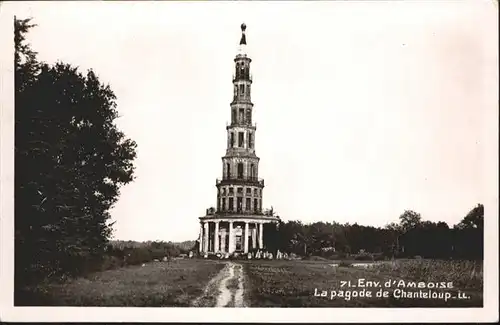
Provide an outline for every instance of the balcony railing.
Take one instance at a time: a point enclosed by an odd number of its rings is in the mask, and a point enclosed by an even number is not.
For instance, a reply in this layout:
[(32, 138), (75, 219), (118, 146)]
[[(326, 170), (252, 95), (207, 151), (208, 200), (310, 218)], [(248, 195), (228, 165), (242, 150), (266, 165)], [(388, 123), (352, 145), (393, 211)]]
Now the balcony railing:
[(218, 178), (216, 181), (216, 185), (223, 183), (227, 184), (232, 183), (236, 184), (249, 183), (256, 183), (261, 186), (264, 186), (264, 180), (260, 178), (248, 176), (229, 176), (231, 177), (227, 177), (220, 179)]
[(249, 210), (237, 209), (233, 209), (231, 210), (228, 209), (224, 210), (218, 210), (216, 213), (216, 214), (221, 215), (236, 214), (251, 215), (264, 215), (264, 214), (261, 209)]
[(233, 74), (232, 76), (232, 80), (233, 82), (241, 80), (248, 80), (252, 82), (253, 82), (253, 77), (251, 73), (249, 74), (239, 74), (237, 75)]
[(249, 127), (254, 130), (256, 130), (257, 126), (257, 124), (256, 122), (252, 123), (251, 121), (243, 123), (236, 122), (230, 122), (226, 121), (226, 130), (228, 130), (231, 128), (244, 126), (245, 127)]

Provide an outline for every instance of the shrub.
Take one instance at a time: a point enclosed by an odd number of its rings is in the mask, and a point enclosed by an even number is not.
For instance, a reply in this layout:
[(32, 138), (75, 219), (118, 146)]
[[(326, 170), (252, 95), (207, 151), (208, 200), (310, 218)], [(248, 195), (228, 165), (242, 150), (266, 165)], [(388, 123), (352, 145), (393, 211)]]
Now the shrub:
[(341, 260), (346, 258), (349, 257), (349, 254), (342, 252), (332, 252), (326, 255), (322, 255), (325, 257), (332, 260)]
[(360, 261), (373, 261), (374, 259), (372, 255), (370, 254), (359, 254), (354, 256), (354, 259)]
[(342, 260), (339, 264), (338, 266), (341, 267), (351, 267), (352, 265), (352, 263), (351, 262)]
[(141, 264), (147, 262), (149, 262), (153, 260), (151, 253), (148, 249), (144, 247), (139, 247), (141, 248), (134, 248), (130, 250), (129, 249), (128, 256), (126, 256), (126, 264), (130, 265), (134, 265)]
[(101, 270), (107, 270), (123, 267), (125, 263), (124, 262), (123, 258), (120, 258), (116, 256), (105, 256), (103, 259), (101, 267)]

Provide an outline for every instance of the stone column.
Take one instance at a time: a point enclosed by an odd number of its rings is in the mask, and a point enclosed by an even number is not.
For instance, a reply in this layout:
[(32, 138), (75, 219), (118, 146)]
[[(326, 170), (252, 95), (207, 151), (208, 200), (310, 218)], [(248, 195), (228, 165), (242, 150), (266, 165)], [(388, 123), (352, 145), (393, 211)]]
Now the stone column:
[(204, 247), (203, 252), (206, 253), (208, 252), (209, 240), (209, 222), (207, 221), (208, 222), (204, 222), (204, 236), (203, 241)]
[(255, 222), (254, 227), (252, 230), (252, 247), (253, 249), (257, 248), (257, 222), (256, 224)]
[(226, 251), (225, 247), (226, 243), (226, 233), (225, 228), (223, 232), (221, 232), (221, 239), (220, 248), (220, 252), (225, 253)]
[(249, 226), (248, 222), (245, 222), (244, 237), (244, 253), (248, 253), (248, 240)]
[(259, 223), (259, 249), (262, 249), (263, 247), (263, 223)]
[(217, 253), (219, 250), (219, 221), (215, 222), (214, 240), (214, 253)]
[(229, 249), (229, 253), (233, 253), (234, 251), (234, 247), (233, 230), (233, 222), (231, 221), (229, 221), (229, 243), (228, 247)]
[(203, 224), (204, 223), (200, 222), (200, 226), (199, 243), (199, 253), (202, 253), (203, 251)]

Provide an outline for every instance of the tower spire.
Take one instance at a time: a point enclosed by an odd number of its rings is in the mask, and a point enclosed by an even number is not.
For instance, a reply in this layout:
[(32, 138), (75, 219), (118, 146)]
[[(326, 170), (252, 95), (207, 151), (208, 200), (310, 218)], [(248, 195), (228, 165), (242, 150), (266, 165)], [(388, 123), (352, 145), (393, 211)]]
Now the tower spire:
[(243, 23), (241, 25), (242, 34), (240, 42), (240, 45), (244, 45), (248, 44), (246, 42), (246, 34), (245, 36), (246, 25), (247, 24)]

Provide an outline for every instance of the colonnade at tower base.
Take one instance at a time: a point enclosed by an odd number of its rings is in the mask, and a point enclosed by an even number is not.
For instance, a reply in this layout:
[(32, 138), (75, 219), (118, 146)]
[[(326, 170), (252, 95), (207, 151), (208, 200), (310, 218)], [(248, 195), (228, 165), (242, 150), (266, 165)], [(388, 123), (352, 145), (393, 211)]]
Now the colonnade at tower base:
[(247, 253), (252, 250), (265, 248), (264, 237), (264, 224), (277, 222), (275, 220), (263, 219), (239, 218), (235, 219), (213, 218), (204, 220), (200, 217), (199, 253), (203, 254), (230, 253)]

